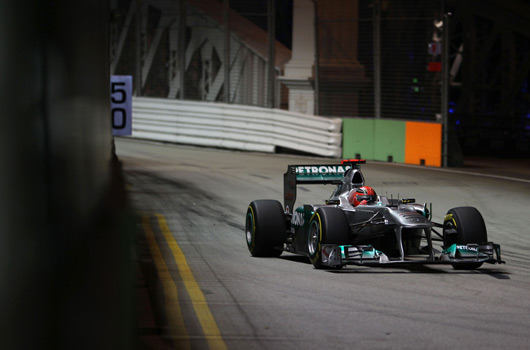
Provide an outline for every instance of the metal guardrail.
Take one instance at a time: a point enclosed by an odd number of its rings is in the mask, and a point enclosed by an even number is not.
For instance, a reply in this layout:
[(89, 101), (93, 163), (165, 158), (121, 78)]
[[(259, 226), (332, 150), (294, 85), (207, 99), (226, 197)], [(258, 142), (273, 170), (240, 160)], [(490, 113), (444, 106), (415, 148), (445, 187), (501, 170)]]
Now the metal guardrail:
[(265, 152), (274, 152), (279, 147), (326, 157), (341, 157), (342, 153), (341, 145), (342, 141), (342, 120), (338, 118), (327, 118), (308, 115), (281, 110), (242, 105), (236, 105), (221, 103), (187, 101), (158, 98), (134, 97), (133, 102), (133, 128), (132, 137), (136, 138), (203, 146)]

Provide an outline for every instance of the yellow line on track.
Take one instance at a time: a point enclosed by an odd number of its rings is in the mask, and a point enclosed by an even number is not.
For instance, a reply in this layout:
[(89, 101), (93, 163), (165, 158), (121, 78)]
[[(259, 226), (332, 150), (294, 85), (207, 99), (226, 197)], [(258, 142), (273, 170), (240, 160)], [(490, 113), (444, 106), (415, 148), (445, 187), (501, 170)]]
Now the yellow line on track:
[(180, 307), (178, 296), (178, 291), (175, 283), (172, 278), (161, 252), (150, 224), (150, 217), (147, 215), (142, 215), (142, 224), (145, 235), (147, 239), (149, 248), (157, 269), (159, 277), (162, 283), (164, 292), (165, 307), (171, 335), (175, 338), (176, 344), (175, 344), (178, 349), (191, 349), (191, 344), (186, 329)]
[(182, 251), (168, 228), (167, 223), (163, 215), (156, 214), (162, 232), (172, 252), (180, 273), (181, 278), (187, 290), (196, 313), (208, 343), (209, 349), (216, 350), (225, 350), (227, 347), (223, 339), (213, 316), (208, 306), (205, 298), (189, 267), (186, 259)]

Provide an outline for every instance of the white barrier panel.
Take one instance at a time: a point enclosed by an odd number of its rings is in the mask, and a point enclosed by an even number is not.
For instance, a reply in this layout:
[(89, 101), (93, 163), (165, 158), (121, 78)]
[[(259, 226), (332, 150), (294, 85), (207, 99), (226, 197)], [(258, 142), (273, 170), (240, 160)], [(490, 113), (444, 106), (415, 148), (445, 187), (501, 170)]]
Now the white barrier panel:
[(328, 118), (312, 116), (278, 109), (270, 109), (250, 106), (219, 103), (187, 101), (159, 98), (134, 97), (133, 102), (133, 128), (132, 137), (137, 138), (195, 145), (266, 152), (274, 152), (277, 146), (289, 149), (327, 157), (342, 157), (341, 148), (342, 136), (341, 132), (342, 122), (341, 118)]

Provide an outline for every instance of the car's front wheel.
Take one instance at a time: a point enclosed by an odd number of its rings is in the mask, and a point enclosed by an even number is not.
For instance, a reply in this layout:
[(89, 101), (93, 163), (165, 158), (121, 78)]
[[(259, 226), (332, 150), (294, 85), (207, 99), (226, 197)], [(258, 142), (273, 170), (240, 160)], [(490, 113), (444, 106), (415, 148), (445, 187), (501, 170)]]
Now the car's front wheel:
[(315, 268), (319, 269), (324, 267), (322, 264), (322, 244), (348, 244), (349, 240), (350, 230), (346, 216), (342, 210), (334, 207), (322, 207), (317, 210), (311, 219), (309, 226), (308, 239), (308, 247), (309, 257), (311, 262)]
[[(475, 207), (458, 207), (456, 208), (450, 209), (445, 217), (443, 227), (443, 238), (444, 248), (446, 249), (454, 244), (461, 244), (463, 245), (471, 243), (482, 244), (488, 241), (485, 223), (481, 214)], [(466, 270), (479, 268), (483, 263), (466, 263), (464, 264), (453, 264), (453, 269), (459, 269)]]

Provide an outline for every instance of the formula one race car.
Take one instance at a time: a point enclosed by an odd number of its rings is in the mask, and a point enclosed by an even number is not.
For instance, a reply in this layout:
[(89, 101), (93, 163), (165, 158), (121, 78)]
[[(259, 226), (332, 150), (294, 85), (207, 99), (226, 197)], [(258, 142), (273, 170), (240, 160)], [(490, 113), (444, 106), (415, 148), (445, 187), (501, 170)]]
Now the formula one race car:
[[(488, 241), (485, 223), (479, 211), (472, 207), (458, 207), (449, 210), (442, 224), (432, 222), (430, 211), (426, 204), (417, 203), (411, 198), (396, 199), (376, 195), (372, 188), (365, 186), (364, 177), (360, 170), (360, 164), (365, 164), (364, 160), (342, 160), (341, 165), (289, 165), (284, 177), (284, 207), (277, 200), (257, 200), (250, 203), (246, 216), (246, 242), (252, 256), (278, 256), (284, 251), (308, 256), (315, 268), (341, 268), (346, 265), (383, 266), (405, 264), (450, 264), (456, 269), (476, 269), (484, 263), (502, 263), (499, 245)], [(295, 208), (297, 184), (330, 184), (336, 184), (336, 188), (325, 204), (306, 204)], [(443, 242), (441, 251), (433, 247), (433, 241)], [(443, 229), (441, 233), (435, 229)]]

